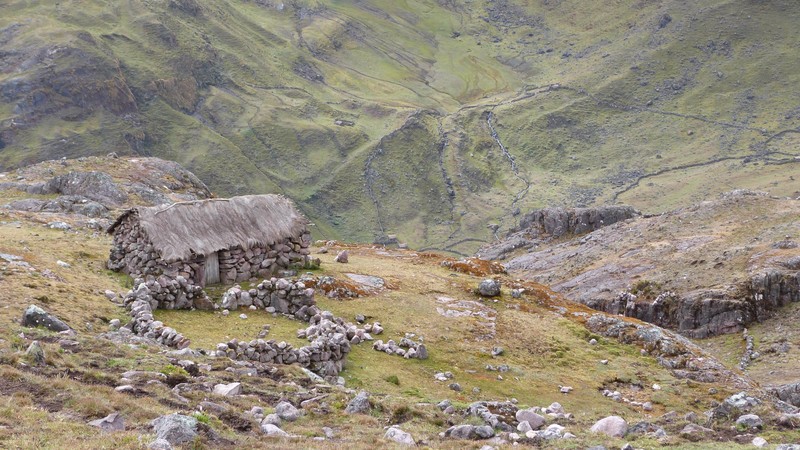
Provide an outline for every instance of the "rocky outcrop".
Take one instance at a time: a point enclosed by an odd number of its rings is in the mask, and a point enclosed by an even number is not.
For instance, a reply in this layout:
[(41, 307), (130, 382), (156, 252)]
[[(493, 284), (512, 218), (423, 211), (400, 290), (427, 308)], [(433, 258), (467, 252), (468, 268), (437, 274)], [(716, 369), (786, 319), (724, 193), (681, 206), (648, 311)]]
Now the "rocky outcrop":
[(719, 290), (703, 290), (682, 296), (670, 291), (661, 292), (653, 301), (641, 299), (629, 291), (620, 292), (617, 296), (611, 299), (589, 299), (583, 302), (594, 309), (614, 314), (620, 314), (675, 330), (691, 338), (703, 338), (723, 334), (739, 332), (751, 323), (763, 321), (780, 308), (790, 303), (800, 301), (800, 273), (785, 272), (776, 270), (769, 270), (755, 275), (737, 289)]
[(570, 235), (580, 235), (594, 231), (606, 226), (636, 217), (639, 213), (632, 207), (611, 205), (591, 208), (548, 208), (536, 210), (522, 216), (517, 227), (513, 229), (501, 240), (481, 247), (477, 253), (478, 257), (489, 260), (503, 259), (512, 252), (521, 248), (532, 248), (541, 243), (553, 238), (558, 238)]
[(800, 407), (800, 382), (795, 383), (778, 386), (769, 390), (781, 400), (794, 406)]
[(526, 231), (538, 236), (545, 235), (559, 237), (570, 234), (578, 235), (587, 233), (608, 225), (635, 217), (638, 213), (633, 207), (612, 205), (593, 208), (577, 208), (573, 209), (561, 208), (547, 208), (534, 211), (523, 216), (516, 231)]
[(623, 343), (636, 345), (641, 347), (648, 353), (657, 359), (660, 365), (668, 369), (678, 378), (707, 383), (718, 383), (725, 382), (741, 388), (747, 388), (752, 387), (748, 381), (732, 372), (713, 358), (708, 358), (698, 346), (682, 336), (652, 325), (642, 325), (629, 322), (621, 318), (609, 316), (604, 314), (594, 314), (587, 318), (586, 327), (592, 332), (616, 339)]

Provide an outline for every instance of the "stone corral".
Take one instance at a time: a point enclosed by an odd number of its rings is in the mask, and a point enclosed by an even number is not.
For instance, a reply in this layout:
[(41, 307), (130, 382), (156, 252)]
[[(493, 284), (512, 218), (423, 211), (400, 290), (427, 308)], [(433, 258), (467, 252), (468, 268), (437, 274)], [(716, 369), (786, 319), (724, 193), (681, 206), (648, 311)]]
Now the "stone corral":
[[(290, 343), (259, 339), (244, 341), (234, 340), (218, 344), (214, 354), (240, 360), (250, 360), (263, 363), (288, 364), (298, 364), (328, 378), (335, 377), (343, 368), (346, 356), (351, 351), (351, 344), (356, 344), (373, 339), (370, 333), (364, 329), (335, 316), (330, 311), (320, 311), (314, 298), (314, 289), (305, 287), (309, 279), (292, 280), (273, 278), (259, 283), (256, 289), (246, 290), (236, 287), (230, 289), (223, 295), (222, 306), (227, 309), (252, 306), (265, 309), (269, 312), (280, 313), (308, 323), (308, 328), (299, 330), (297, 336), (310, 340), (309, 345), (296, 349)], [(368, 328), (374, 332), (382, 332), (382, 327), (373, 325)]]

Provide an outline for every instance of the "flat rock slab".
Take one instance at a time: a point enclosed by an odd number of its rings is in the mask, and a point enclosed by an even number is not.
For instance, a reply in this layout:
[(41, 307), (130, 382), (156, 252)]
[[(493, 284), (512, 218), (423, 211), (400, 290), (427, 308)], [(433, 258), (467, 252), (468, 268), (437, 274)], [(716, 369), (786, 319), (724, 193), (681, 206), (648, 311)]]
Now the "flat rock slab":
[(32, 327), (36, 327), (40, 326), (52, 331), (60, 332), (69, 330), (71, 329), (66, 323), (35, 305), (30, 305), (23, 314), (22, 321), (22, 326)]
[(213, 393), (218, 395), (225, 396), (231, 396), (240, 395), (242, 391), (241, 383), (235, 382), (236, 383), (224, 384), (219, 384), (215, 385), (213, 389)]
[(89, 425), (97, 427), (107, 432), (121, 431), (125, 431), (125, 426), (123, 417), (117, 412), (115, 412), (101, 419), (95, 420), (88, 423)]
[(374, 290), (377, 289), (383, 289), (385, 286), (385, 282), (382, 278), (375, 276), (365, 275), (350, 273), (345, 273), (346, 276), (357, 283)]

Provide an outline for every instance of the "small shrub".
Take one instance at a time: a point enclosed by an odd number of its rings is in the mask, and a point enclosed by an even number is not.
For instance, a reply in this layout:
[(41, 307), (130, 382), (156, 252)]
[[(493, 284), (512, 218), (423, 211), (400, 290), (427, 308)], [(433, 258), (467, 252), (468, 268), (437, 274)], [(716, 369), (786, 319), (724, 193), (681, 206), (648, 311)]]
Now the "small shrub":
[(202, 412), (194, 412), (192, 416), (199, 422), (208, 425), (210, 425), (211, 417), (206, 414)]
[(392, 375), (385, 377), (384, 380), (392, 384), (399, 386), (400, 382), (398, 377), (395, 375)]

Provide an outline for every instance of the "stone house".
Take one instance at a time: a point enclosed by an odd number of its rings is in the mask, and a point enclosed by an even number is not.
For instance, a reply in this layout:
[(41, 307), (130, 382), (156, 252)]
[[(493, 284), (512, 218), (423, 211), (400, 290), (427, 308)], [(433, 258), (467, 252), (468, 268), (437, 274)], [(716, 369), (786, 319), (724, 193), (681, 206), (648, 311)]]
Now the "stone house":
[(214, 199), (177, 203), (165, 206), (139, 207), (125, 211), (107, 231), (114, 236), (108, 264), (109, 269), (124, 272), (136, 277), (149, 277), (171, 280), (193, 287), (221, 283), (228, 284), (247, 280), (256, 277), (267, 278), (280, 270), (307, 264), (311, 239), (308, 229), (308, 220), (297, 210), (289, 199), (279, 195), (251, 195), (222, 199)]

